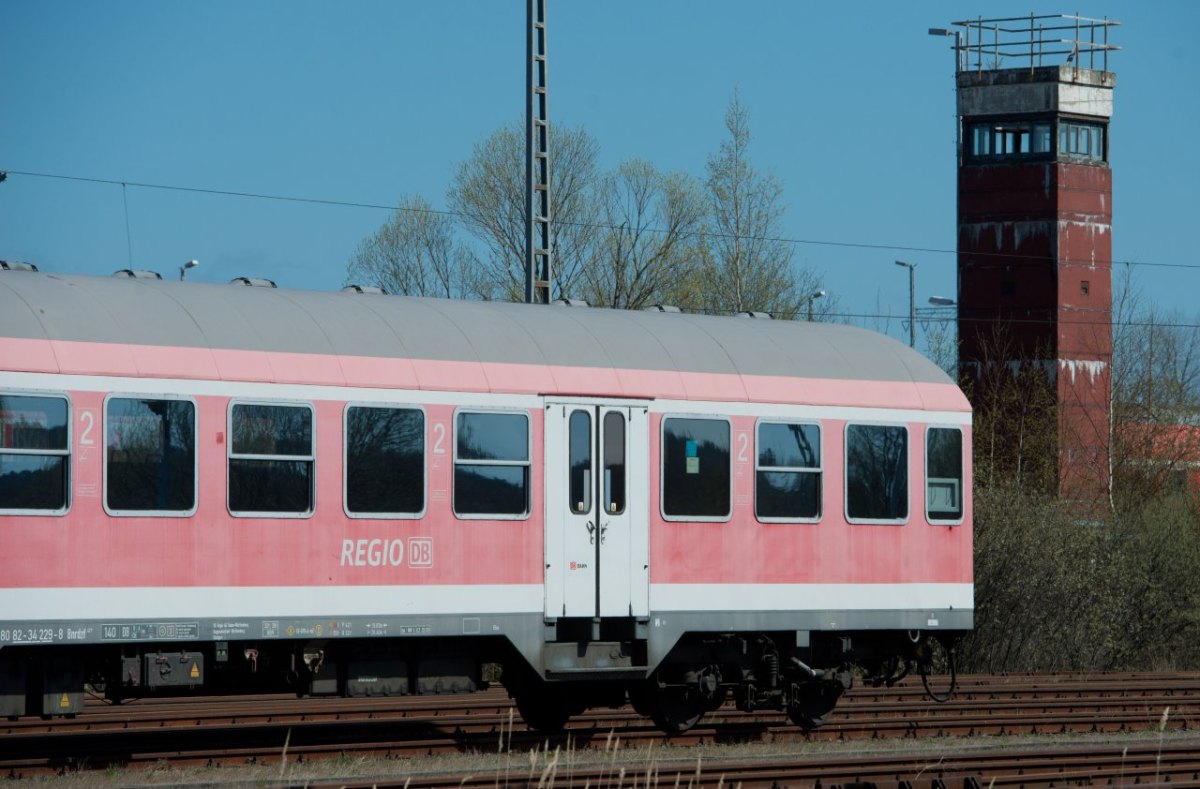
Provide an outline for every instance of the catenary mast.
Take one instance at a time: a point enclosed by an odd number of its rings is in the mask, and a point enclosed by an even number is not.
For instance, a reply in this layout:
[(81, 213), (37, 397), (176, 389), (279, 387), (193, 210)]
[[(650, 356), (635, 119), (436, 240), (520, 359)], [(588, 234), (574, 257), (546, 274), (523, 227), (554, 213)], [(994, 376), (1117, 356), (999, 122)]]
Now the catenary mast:
[(551, 219), (549, 137), (547, 99), (546, 0), (528, 0), (526, 105), (527, 111), (526, 190), (526, 255), (525, 302), (546, 304), (550, 303), (552, 278), (550, 225)]

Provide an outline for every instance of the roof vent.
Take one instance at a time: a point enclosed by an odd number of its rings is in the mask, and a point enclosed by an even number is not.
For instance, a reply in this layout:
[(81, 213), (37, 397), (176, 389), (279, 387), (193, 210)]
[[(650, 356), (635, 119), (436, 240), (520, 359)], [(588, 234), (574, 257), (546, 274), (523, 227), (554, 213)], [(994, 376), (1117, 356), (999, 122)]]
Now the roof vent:
[(769, 320), (773, 317), (769, 312), (755, 311), (743, 311), (737, 313), (737, 317), (741, 317), (755, 319), (765, 319)]
[(665, 313), (681, 313), (681, 309), (679, 307), (672, 305), (656, 304), (641, 308), (645, 311)]
[(113, 277), (121, 278), (161, 280), (162, 276), (157, 272), (149, 270), (133, 269), (122, 269), (113, 273)]
[(388, 292), (383, 287), (375, 286), (366, 286), (354, 284), (350, 284), (342, 288), (342, 292), (349, 292), (363, 294), (367, 294), (388, 295)]
[(272, 288), (277, 288), (276, 283), (272, 280), (265, 278), (238, 277), (230, 280), (230, 284), (236, 284), (246, 286)]
[(559, 298), (550, 303), (555, 305), (573, 307), (590, 307), (589, 303), (585, 300), (581, 299), (573, 299)]
[(0, 270), (12, 270), (38, 272), (38, 267), (34, 264), (24, 262), (0, 260)]

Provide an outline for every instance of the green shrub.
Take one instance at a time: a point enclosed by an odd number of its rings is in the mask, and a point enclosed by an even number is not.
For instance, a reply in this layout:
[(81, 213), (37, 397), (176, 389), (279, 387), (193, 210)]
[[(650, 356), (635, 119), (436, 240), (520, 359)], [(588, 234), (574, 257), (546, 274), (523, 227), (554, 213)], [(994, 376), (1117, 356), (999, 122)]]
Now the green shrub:
[(1135, 513), (1110, 516), (1107, 521), (1079, 521), (1069, 506), (1048, 495), (1028, 494), (1003, 484), (976, 490), (975, 533), (976, 631), (961, 645), (960, 668), (969, 672), (1134, 669), (1192, 669), (1200, 666), (1200, 523), (1185, 497), (1158, 498)]

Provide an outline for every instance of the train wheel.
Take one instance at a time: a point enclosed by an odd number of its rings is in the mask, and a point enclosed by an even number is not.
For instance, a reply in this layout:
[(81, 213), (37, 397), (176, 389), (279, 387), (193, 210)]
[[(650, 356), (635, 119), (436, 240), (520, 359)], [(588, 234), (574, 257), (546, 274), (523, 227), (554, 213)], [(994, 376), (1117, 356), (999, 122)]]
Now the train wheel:
[(653, 695), (650, 702), (651, 716), (656, 725), (665, 733), (673, 734), (686, 732), (695, 725), (709, 708), (709, 700), (701, 696), (695, 689), (690, 687), (670, 686), (659, 687), (655, 685), (651, 688)]
[(795, 688), (792, 699), (788, 705), (787, 714), (790, 721), (805, 731), (812, 731), (826, 723), (842, 692), (841, 685), (833, 682), (820, 682), (806, 684)]
[(561, 731), (571, 716), (571, 710), (561, 692), (555, 692), (544, 686), (537, 690), (525, 690), (514, 695), (514, 700), (519, 713), (528, 727), (536, 731), (549, 733)]
[(655, 696), (654, 689), (649, 682), (640, 682), (630, 686), (627, 690), (630, 706), (641, 716), (647, 718), (653, 718), (655, 709)]

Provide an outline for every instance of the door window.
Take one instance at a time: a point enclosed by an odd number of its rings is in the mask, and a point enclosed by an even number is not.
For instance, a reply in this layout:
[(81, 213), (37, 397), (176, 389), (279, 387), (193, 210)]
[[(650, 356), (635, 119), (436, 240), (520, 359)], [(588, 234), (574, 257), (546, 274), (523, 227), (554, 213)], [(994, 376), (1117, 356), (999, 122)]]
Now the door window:
[(584, 514), (591, 511), (592, 483), (592, 461), (591, 414), (583, 410), (576, 410), (571, 413), (569, 420), (569, 506), (574, 514)]
[(604, 509), (609, 514), (619, 514), (625, 512), (626, 500), (626, 484), (625, 419), (621, 413), (611, 411), (604, 415), (603, 469)]

